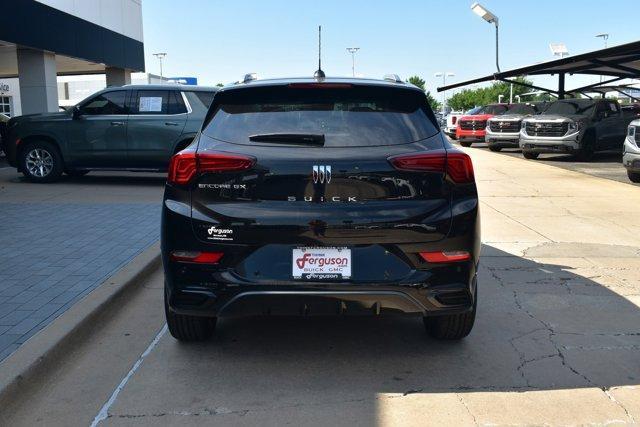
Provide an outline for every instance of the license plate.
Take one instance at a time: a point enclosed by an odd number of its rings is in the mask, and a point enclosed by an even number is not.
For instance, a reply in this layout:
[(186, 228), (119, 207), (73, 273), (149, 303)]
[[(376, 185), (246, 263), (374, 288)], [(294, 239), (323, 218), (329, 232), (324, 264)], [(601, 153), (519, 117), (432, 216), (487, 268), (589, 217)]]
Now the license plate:
[(294, 279), (311, 280), (339, 280), (351, 278), (351, 250), (344, 247), (300, 247), (293, 249), (292, 255), (292, 275)]

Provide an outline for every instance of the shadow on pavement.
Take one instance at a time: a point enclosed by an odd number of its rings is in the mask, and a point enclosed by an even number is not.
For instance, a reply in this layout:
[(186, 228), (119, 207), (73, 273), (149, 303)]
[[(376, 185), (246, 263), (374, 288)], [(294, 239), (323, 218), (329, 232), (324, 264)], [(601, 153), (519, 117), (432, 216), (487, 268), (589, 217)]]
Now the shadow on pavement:
[[(124, 186), (128, 185), (143, 186), (163, 186), (166, 181), (166, 173), (132, 173), (120, 174), (100, 172), (90, 172), (89, 174), (79, 177), (74, 177), (64, 174), (58, 182), (46, 184), (49, 185), (74, 184), (108, 186)], [(12, 178), (11, 181), (15, 183), (20, 183), (31, 184), (28, 180), (21, 175)]]
[[(167, 336), (150, 356), (114, 410), (114, 414), (136, 414), (163, 410), (197, 412), (203, 407), (223, 407), (230, 411), (264, 411), (287, 407), (312, 411), (340, 404), (343, 410), (357, 401), (359, 413), (371, 414), (371, 419), (359, 419), (360, 424), (376, 424), (376, 397), (380, 392), (401, 394), (482, 391), (512, 391), (568, 389), (594, 386), (605, 389), (615, 386), (637, 384), (640, 380), (640, 309), (628, 300), (586, 276), (575, 273), (570, 267), (553, 263), (541, 263), (506, 253), (485, 245), (480, 273), (478, 317), (475, 328), (467, 339), (457, 342), (439, 342), (427, 337), (419, 317), (337, 318), (258, 318), (224, 319), (219, 322), (217, 335), (211, 342), (195, 345), (184, 345)], [(137, 395), (146, 395), (146, 400), (137, 399)]]

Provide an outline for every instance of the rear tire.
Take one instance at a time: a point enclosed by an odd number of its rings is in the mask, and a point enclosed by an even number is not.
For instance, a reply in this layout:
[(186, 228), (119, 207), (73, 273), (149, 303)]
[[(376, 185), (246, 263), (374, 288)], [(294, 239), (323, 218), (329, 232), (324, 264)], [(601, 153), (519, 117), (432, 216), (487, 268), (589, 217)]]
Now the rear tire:
[(25, 144), (20, 153), (20, 166), (23, 174), (29, 181), (37, 183), (50, 183), (58, 180), (64, 171), (63, 159), (58, 149), (54, 144), (44, 141), (35, 141)]
[(471, 147), (472, 143), (471, 141), (460, 140), (460, 145), (464, 147)]
[(490, 151), (495, 152), (500, 152), (502, 149), (502, 147), (493, 145), (489, 145), (489, 147)]
[(640, 173), (636, 172), (627, 171), (627, 173), (629, 180), (635, 183), (640, 183)]
[(522, 153), (525, 159), (534, 160), (538, 158), (539, 154), (539, 153), (524, 151)]
[(164, 300), (166, 320), (169, 331), (173, 337), (180, 341), (187, 342), (194, 342), (203, 341), (209, 338), (214, 333), (217, 318), (213, 317), (204, 317), (184, 315), (178, 314), (171, 311), (168, 305), (167, 298), (165, 292), (165, 302)]
[(428, 317), (422, 317), (427, 333), (434, 338), (441, 340), (459, 340), (469, 335), (474, 325), (476, 315), (477, 301), (477, 284), (476, 289), (474, 302), (472, 310), (467, 312), (458, 314)]

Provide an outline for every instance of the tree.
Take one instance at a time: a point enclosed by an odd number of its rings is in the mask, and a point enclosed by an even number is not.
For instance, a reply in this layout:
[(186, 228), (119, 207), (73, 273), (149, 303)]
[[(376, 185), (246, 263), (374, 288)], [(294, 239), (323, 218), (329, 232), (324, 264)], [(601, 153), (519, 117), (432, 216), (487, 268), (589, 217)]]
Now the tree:
[(217, 83), (216, 86), (217, 87), (222, 87), (225, 85), (221, 83)]
[[(510, 88), (511, 83), (503, 82), (494, 82), (486, 87), (474, 89), (465, 89), (455, 94), (450, 97), (448, 103), (451, 108), (455, 110), (467, 110), (476, 106), (485, 105), (498, 102), (498, 99), (501, 98), (502, 102), (509, 102)], [(529, 87), (513, 84), (513, 96), (520, 95), (531, 91)], [(532, 82), (523, 77), (517, 77), (515, 81), (528, 84), (531, 84)], [(536, 98), (529, 98), (529, 100), (536, 100)]]
[(410, 77), (407, 81), (407, 82), (412, 84), (418, 87), (424, 91), (425, 91), (425, 84), (426, 84), (425, 80), (416, 75)]
[(441, 103), (436, 100), (436, 98), (431, 95), (429, 91), (426, 91), (425, 84), (426, 86), (426, 81), (418, 76), (416, 75), (409, 77), (407, 82), (416, 86), (423, 90), (430, 106), (433, 111), (439, 111), (441, 108)]
[(431, 108), (434, 112), (440, 111), (442, 107), (442, 105), (434, 96), (433, 97), (429, 91), (426, 91), (425, 95), (429, 104)]

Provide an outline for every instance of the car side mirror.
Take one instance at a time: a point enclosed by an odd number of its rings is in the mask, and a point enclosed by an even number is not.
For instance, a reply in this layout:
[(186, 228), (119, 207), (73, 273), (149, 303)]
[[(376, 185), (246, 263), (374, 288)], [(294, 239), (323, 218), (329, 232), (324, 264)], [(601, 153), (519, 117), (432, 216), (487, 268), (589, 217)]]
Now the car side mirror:
[(78, 106), (74, 106), (72, 110), (72, 115), (73, 119), (79, 119), (81, 116), (80, 108)]

